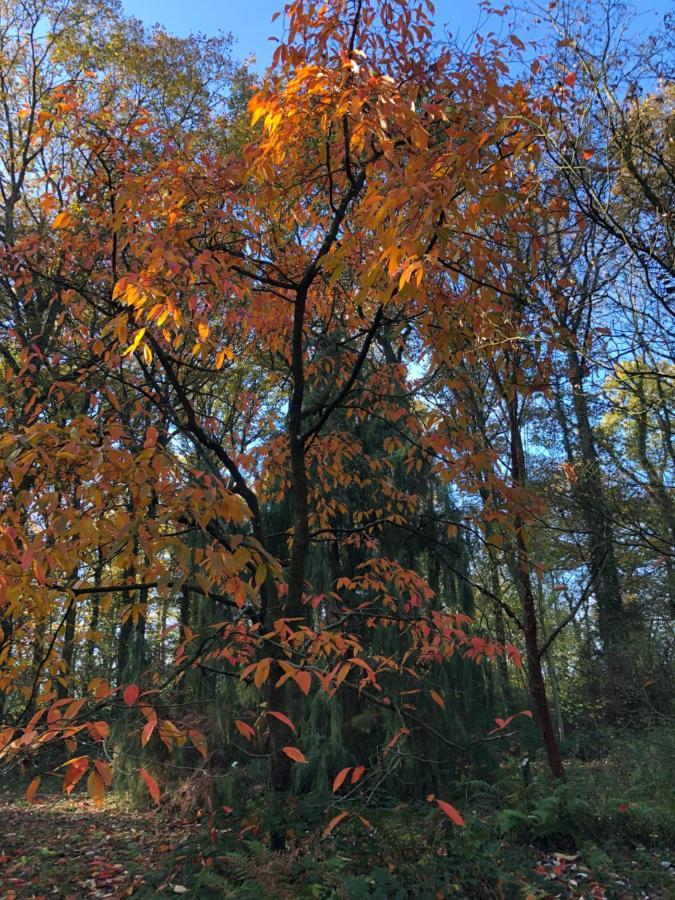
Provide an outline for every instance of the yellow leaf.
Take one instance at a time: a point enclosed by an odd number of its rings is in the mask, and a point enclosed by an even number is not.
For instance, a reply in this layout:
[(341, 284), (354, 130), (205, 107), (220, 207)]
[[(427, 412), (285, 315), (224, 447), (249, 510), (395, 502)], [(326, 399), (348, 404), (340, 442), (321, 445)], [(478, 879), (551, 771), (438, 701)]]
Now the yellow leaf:
[(122, 355), (126, 356), (131, 353), (132, 353), (137, 349), (143, 338), (146, 331), (146, 327), (144, 327), (135, 332), (134, 338), (132, 344), (126, 349)]
[(87, 789), (90, 796), (98, 806), (103, 806), (105, 795), (105, 786), (103, 780), (97, 770), (92, 770), (87, 780)]
[(267, 565), (263, 563), (256, 569), (255, 582), (255, 586), (258, 591), (264, 582), (267, 576)]
[(266, 112), (266, 107), (263, 105), (256, 105), (254, 109), (251, 121), (251, 127), (253, 127)]

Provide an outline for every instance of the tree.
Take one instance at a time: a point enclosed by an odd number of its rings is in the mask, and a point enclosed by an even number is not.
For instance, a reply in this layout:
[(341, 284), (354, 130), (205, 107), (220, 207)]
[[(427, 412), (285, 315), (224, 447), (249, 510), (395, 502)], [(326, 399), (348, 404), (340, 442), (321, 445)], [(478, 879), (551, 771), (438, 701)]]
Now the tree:
[[(501, 622), (498, 642), (470, 623), (478, 589), (468, 556), (477, 534), (487, 548), (496, 586), (506, 573), (521, 604), (517, 613), (498, 589), (486, 594), (525, 635), (529, 683), (553, 775), (564, 774), (547, 699), (543, 655), (568, 620), (556, 623), (545, 637), (535, 594), (534, 526), (544, 507), (533, 490), (521, 434), (532, 396), (549, 401), (555, 335), (543, 267), (544, 237), (568, 225), (569, 204), (547, 202), (551, 173), (541, 166), (542, 123), (555, 122), (555, 103), (508, 75), (505, 49), (496, 42), (467, 53), (434, 44), (429, 8), (371, 0), (337, 0), (322, 7), (298, 0), (287, 7), (285, 39), (243, 116), (237, 106), (252, 89), (246, 78), (218, 56), (218, 46), (143, 35), (133, 23), (115, 22), (99, 75), (65, 79), (43, 136), (69, 163), (57, 181), (37, 178), (30, 199), (42, 211), (37, 223), (29, 216), (6, 252), (6, 292), (10, 297), (40, 297), (59, 337), (33, 349), (33, 332), (17, 339), (18, 366), (7, 368), (4, 408), (12, 425), (2, 439), (2, 604), (15, 665), (7, 674), (6, 754), (64, 737), (71, 756), (91, 743), (65, 770), (69, 790), (88, 769), (107, 785), (94, 756), (108, 726), (93, 710), (125, 710), (144, 751), (158, 744), (207, 752), (203, 731), (167, 711), (172, 699), (193, 688), (195, 672), (228, 681), (228, 733), (250, 741), (270, 760), (270, 796), (282, 822), (287, 792), (298, 790), (318, 694), (349, 712), (349, 725), (366, 710), (376, 722), (368, 760), (348, 759), (354, 766), (383, 765), (396, 747), (463, 753), (475, 742), (494, 742), (482, 723), (460, 744), (452, 730), (491, 678), (471, 671), (463, 700), (453, 698), (458, 659), (520, 658)], [(94, 52), (87, 42), (67, 41), (52, 58), (62, 68)], [(140, 50), (133, 65), (119, 69), (120, 34)], [(162, 91), (167, 66), (184, 66), (172, 92)], [(230, 102), (219, 92), (217, 76), (234, 85)], [(276, 823), (272, 843), (283, 846), (284, 829)], [(160, 648), (154, 669), (148, 647)], [(153, 798), (159, 790), (144, 767)]]

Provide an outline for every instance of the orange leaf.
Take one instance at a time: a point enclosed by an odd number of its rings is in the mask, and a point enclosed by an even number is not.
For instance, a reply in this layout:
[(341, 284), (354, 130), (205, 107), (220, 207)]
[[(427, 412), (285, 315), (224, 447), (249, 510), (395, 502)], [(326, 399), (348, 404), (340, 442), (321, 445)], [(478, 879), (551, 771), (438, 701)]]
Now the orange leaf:
[(254, 684), (259, 690), (267, 679), (269, 675), (271, 660), (270, 658), (265, 658), (257, 664), (254, 677)]
[(437, 798), (433, 798), (440, 809), (458, 826), (465, 826), (465, 822), (458, 810), (453, 806), (447, 802)]
[(81, 698), (70, 703), (64, 712), (64, 719), (70, 719), (77, 715), (77, 714), (86, 701), (85, 698)]
[(41, 778), (42, 777), (38, 776), (32, 780), (26, 791), (26, 801), (33, 804), (35, 796), (41, 782)]
[(304, 694), (308, 696), (311, 686), (311, 673), (303, 670), (295, 672), (294, 678), (299, 687)]
[(296, 762), (306, 764), (307, 760), (302, 752), (298, 748), (291, 746), (282, 747), (282, 751), (291, 759)]
[(63, 211), (54, 218), (53, 223), (53, 227), (57, 229), (61, 228), (65, 228), (73, 224), (73, 218), (71, 214), (67, 211)]
[(255, 736), (255, 730), (247, 723), (240, 720), (235, 720), (234, 724), (242, 736), (248, 740), (252, 740)]
[(403, 735), (406, 735), (410, 733), (409, 729), (405, 728), (401, 728), (396, 734), (389, 742), (386, 746), (382, 754), (385, 755), (396, 745)]
[(277, 719), (286, 725), (294, 732), (296, 732), (296, 728), (291, 719), (282, 713), (277, 711), (268, 710), (267, 714)]
[(72, 792), (75, 786), (86, 772), (89, 765), (89, 756), (82, 756), (69, 761), (68, 768), (63, 783), (63, 789), (68, 795)]
[(193, 729), (188, 732), (194, 746), (203, 757), (206, 758), (208, 754), (207, 742), (205, 736), (197, 730)]
[(148, 743), (155, 728), (157, 724), (157, 718), (151, 718), (142, 729), (141, 738), (141, 745), (144, 746)]
[(329, 836), (338, 824), (346, 817), (350, 815), (348, 812), (342, 812), (331, 819), (326, 827), (323, 832), (323, 837)]
[(108, 787), (112, 784), (112, 770), (110, 764), (101, 760), (95, 760), (95, 766), (105, 786)]
[(103, 681), (98, 684), (95, 690), (95, 699), (104, 699), (108, 697), (111, 693), (111, 689), (107, 682)]
[(351, 778), (351, 784), (355, 784), (361, 778), (367, 768), (361, 764), (360, 766), (356, 767), (353, 772)]
[(102, 721), (91, 723), (87, 723), (87, 729), (93, 740), (97, 740), (104, 741), (109, 735), (110, 728), (109, 723)]
[(337, 792), (337, 791), (342, 785), (346, 779), (348, 775), (352, 770), (352, 767), (346, 767), (341, 770), (336, 776), (333, 782), (332, 789), (333, 793)]
[(145, 769), (141, 767), (139, 771), (140, 774), (147, 786), (152, 799), (159, 805), (160, 800), (160, 792), (157, 783)]
[(148, 449), (154, 447), (156, 444), (158, 436), (158, 432), (156, 428), (151, 425), (146, 431), (146, 435), (144, 445), (144, 449)]
[(139, 687), (135, 684), (129, 684), (125, 689), (123, 693), (123, 697), (124, 701), (127, 706), (133, 706), (137, 700), (140, 692)]
[(445, 708), (445, 702), (441, 695), (434, 690), (430, 690), (430, 695), (432, 699), (437, 705), (443, 709)]

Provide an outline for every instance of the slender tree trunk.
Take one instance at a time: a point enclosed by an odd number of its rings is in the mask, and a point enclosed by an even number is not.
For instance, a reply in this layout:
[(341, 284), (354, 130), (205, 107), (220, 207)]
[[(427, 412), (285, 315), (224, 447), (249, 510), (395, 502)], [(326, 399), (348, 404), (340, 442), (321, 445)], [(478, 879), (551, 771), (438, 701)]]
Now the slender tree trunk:
[[(672, 488), (668, 487), (665, 481), (664, 473), (659, 471), (650, 459), (648, 449), (649, 423), (647, 413), (648, 403), (642, 376), (637, 376), (635, 383), (638, 402), (638, 414), (636, 418), (638, 458), (647, 476), (652, 495), (661, 514), (666, 533), (664, 537), (668, 597), (671, 610), (675, 612), (675, 573), (672, 556), (672, 549), (675, 545), (675, 504), (673, 500)], [(669, 426), (669, 410), (664, 407), (659, 418), (662, 423)], [(665, 436), (667, 445), (670, 446), (672, 441), (668, 428)]]
[(68, 696), (71, 685), (72, 677), (72, 669), (77, 612), (77, 602), (73, 599), (69, 606), (65, 619), (63, 647), (61, 657), (60, 676), (57, 680), (56, 686), (58, 699), (63, 699)]
[[(8, 614), (0, 618), (0, 669), (7, 667), (11, 656), (13, 644), (14, 621), (12, 616)], [(3, 684), (0, 684), (0, 726), (4, 721), (4, 713), (7, 694), (7, 690)]]
[(624, 640), (623, 608), (620, 582), (614, 546), (612, 520), (606, 499), (584, 385), (583, 368), (577, 352), (571, 348), (567, 352), (569, 378), (572, 389), (572, 394), (581, 459), (581, 466), (577, 472), (576, 493), (589, 534), (590, 569), (596, 585), (595, 590), (598, 607), (598, 625), (601, 641), (606, 652), (612, 656), (619, 650)]
[[(101, 595), (95, 592), (91, 598), (92, 610), (89, 624), (90, 636), (87, 641), (85, 649), (85, 676), (88, 681), (93, 676), (94, 670), (94, 655), (96, 647), (96, 639), (92, 635), (97, 631), (99, 626)], [(101, 585), (102, 571), (102, 553), (99, 547), (98, 556), (98, 560), (94, 574), (94, 586), (97, 587)]]
[[(522, 515), (517, 508), (513, 518), (515, 537), (515, 553), (513, 572), (524, 613), (524, 631), (527, 659), (528, 681), (545, 747), (550, 771), (555, 778), (562, 779), (565, 774), (548, 701), (540, 654), (536, 603), (532, 584), (525, 526)], [(516, 392), (508, 402), (512, 477), (514, 484), (521, 488), (525, 486), (525, 460), (519, 424)]]
[[(500, 644), (506, 645), (506, 633), (504, 615), (501, 602), (501, 584), (499, 576), (499, 568), (494, 549), (489, 545), (488, 549), (490, 572), (490, 589), (494, 599), (493, 604), (495, 619), (495, 636)], [(497, 663), (500, 676), (501, 687), (506, 703), (510, 704), (512, 700), (512, 694), (507, 659), (505, 654), (500, 654), (497, 659)]]
[[(306, 299), (306, 289), (300, 289), (296, 294), (291, 347), (291, 368), (292, 386), (287, 423), (287, 435), (289, 443), (293, 536), (289, 564), (286, 597), (282, 600), (274, 598), (270, 618), (302, 618), (305, 614), (303, 598), (307, 552), (310, 540), (308, 518), (308, 488), (305, 453), (306, 449), (302, 433), (302, 410), (305, 385), (303, 343), (303, 335)], [(274, 717), (269, 718), (269, 742), (272, 788), (276, 795), (275, 801), (278, 805), (283, 803), (282, 797), (291, 787), (291, 762), (282, 749), (288, 739), (288, 729)], [(297, 704), (297, 687), (287, 682), (279, 687), (276, 683), (283, 672), (277, 661), (271, 670), (268, 696), (271, 709), (283, 711), (293, 719)], [(280, 807), (276, 816), (277, 824), (272, 830), (272, 849), (282, 849), (285, 845), (285, 830), (283, 826), (283, 811)]]

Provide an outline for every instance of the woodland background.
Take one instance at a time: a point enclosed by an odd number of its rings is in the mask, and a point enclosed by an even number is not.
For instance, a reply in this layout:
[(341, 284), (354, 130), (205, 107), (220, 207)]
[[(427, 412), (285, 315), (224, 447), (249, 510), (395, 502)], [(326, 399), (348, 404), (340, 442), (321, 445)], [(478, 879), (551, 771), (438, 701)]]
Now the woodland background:
[(0, 772), (3, 778), (0, 872), (5, 896), (147, 896), (166, 891), (205, 897), (666, 897), (673, 884), (672, 719), (675, 511), (674, 497), (675, 107), (672, 16), (665, 14), (647, 34), (621, 2), (535, 4), (491, 13), (499, 29), (455, 42), (434, 29), (432, 5), (398, 0), (297, 0), (285, 8), (271, 67), (263, 76), (236, 59), (228, 35), (177, 37), (127, 16), (113, 0), (2, 0), (0, 17)]

